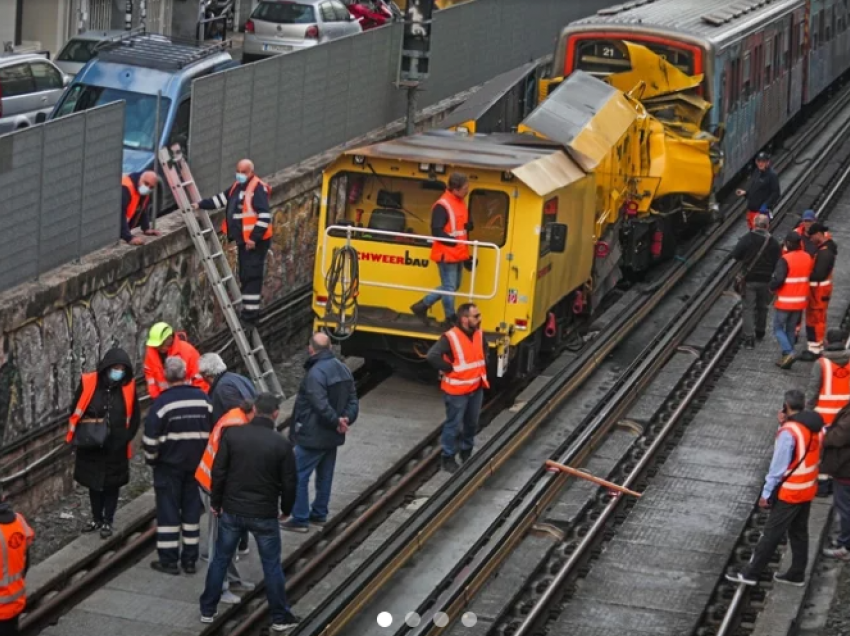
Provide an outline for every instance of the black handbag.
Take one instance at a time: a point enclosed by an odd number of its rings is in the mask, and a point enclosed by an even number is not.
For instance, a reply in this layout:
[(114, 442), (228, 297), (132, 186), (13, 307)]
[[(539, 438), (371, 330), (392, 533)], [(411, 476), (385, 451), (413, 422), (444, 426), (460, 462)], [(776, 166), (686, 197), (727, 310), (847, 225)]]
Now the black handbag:
[(102, 448), (109, 436), (109, 428), (105, 418), (84, 418), (76, 425), (74, 436), (72, 440), (72, 445), (78, 448), (87, 449)]

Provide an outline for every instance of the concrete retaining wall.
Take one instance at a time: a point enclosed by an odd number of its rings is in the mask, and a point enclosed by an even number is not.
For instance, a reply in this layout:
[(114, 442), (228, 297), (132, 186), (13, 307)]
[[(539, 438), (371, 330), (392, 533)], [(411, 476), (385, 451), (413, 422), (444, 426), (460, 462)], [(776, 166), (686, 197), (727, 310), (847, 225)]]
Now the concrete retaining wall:
[[(0, 448), (68, 413), (81, 371), (91, 370), (108, 348), (118, 345), (128, 350), (139, 372), (148, 328), (161, 319), (188, 333), (192, 342), (204, 341), (218, 333), (223, 322), (202, 267), (179, 215), (169, 215), (157, 223), (164, 235), (139, 248), (116, 244), (42, 277), (40, 281), (26, 284), (0, 295)], [(275, 230), (263, 298), (266, 304), (311, 281), (316, 245), (321, 171), (343, 148), (339, 148), (270, 178)], [(469, 95), (472, 90), (429, 108), (419, 117), (419, 127), (432, 127)], [(354, 146), (379, 141), (402, 133), (404, 124), (399, 122), (348, 145)]]

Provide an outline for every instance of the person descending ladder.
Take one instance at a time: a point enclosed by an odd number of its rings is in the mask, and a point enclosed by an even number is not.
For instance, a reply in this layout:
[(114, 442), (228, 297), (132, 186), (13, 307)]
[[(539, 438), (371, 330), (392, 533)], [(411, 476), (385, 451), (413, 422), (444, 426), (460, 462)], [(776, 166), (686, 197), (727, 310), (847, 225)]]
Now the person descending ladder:
[(283, 391), (256, 327), (250, 325), (250, 335), (246, 332), (237, 312), (243, 301), (241, 292), (226, 257), (220, 240), (208, 213), (204, 210), (193, 210), (191, 205), (202, 199), (187, 162), (176, 150), (173, 157), (168, 148), (160, 148), (159, 156), (162, 169), (197, 250), (201, 258), (218, 302), (251, 378), (260, 392), (270, 392), (285, 400)]

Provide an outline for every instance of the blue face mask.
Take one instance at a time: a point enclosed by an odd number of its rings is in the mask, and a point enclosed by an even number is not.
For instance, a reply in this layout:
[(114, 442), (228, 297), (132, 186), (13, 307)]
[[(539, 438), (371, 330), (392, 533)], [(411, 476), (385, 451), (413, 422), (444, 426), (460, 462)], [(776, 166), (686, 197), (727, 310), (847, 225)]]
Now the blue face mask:
[(151, 188), (145, 185), (140, 185), (138, 189), (140, 195), (142, 196), (146, 196), (150, 194), (151, 192)]
[(248, 176), (244, 174), (240, 173), (236, 173), (236, 179), (240, 184), (244, 184), (248, 181)]
[(113, 382), (118, 382), (124, 379), (125, 375), (125, 370), (122, 368), (111, 368), (108, 373), (109, 379)]

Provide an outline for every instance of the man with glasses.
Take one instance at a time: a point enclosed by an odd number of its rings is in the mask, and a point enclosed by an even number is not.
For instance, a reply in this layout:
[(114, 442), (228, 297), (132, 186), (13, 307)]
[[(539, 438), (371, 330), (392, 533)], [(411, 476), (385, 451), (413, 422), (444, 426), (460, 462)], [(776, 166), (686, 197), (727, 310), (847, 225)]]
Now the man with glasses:
[(460, 462), (466, 462), (471, 456), (483, 399), (484, 388), (489, 388), (486, 371), (487, 361), (487, 345), (481, 330), (481, 315), (477, 305), (468, 302), (457, 309), (458, 325), (445, 332), (428, 352), (427, 361), (439, 371), (446, 409), (446, 419), (443, 425), (441, 440), (442, 449), (441, 468), (452, 474), (459, 468), (456, 460), (458, 436), (460, 439)]

